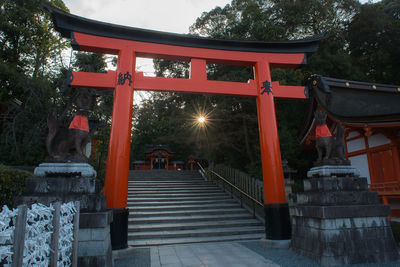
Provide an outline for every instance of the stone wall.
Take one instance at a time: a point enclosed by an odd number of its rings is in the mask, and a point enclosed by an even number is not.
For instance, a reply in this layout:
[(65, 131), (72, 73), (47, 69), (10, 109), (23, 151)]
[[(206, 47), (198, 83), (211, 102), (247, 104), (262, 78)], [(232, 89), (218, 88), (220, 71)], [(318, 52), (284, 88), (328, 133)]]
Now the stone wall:
[(291, 200), (292, 232), (291, 249), (299, 254), (309, 257), (324, 266), (373, 262), (386, 262), (398, 260), (398, 253), (388, 219), (390, 212), (389, 206), (380, 204), (376, 192), (370, 192), (365, 178), (353, 177), (326, 177), (312, 178), (304, 182), (305, 192), (293, 195)]

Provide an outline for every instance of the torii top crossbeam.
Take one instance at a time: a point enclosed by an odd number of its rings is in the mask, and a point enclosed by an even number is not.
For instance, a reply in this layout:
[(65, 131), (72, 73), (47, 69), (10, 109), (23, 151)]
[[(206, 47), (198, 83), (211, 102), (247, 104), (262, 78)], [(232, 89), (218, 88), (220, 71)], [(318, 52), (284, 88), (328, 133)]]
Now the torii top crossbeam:
[[(282, 42), (268, 42), (225, 40), (153, 31), (116, 25), (87, 19), (64, 12), (49, 5), (44, 6), (51, 12), (55, 28), (65, 37), (71, 39), (71, 44), (74, 49), (85, 51), (118, 55), (117, 71), (110, 71), (106, 74), (98, 73), (72, 72), (69, 84), (74, 87), (86, 87), (100, 89), (114, 89), (114, 102), (106, 173), (105, 192), (107, 199), (107, 208), (125, 208), (127, 201), (127, 187), (128, 181), (133, 95), (133, 90), (150, 90), (246, 96), (256, 97), (258, 114), (266, 215), (268, 227), (276, 224), (280, 229), (267, 229), (267, 236), (282, 235), (281, 219), (288, 217), (281, 159), (274, 104), (274, 97), (306, 99), (306, 88), (301, 86), (286, 86), (271, 81), (270, 68), (294, 68), (306, 64), (306, 56), (316, 51), (318, 42), (323, 36), (315, 36), (307, 39)], [(159, 58), (190, 62), (190, 79), (178, 79), (158, 77), (146, 77), (141, 73), (135, 71), (136, 57)], [(247, 83), (207, 80), (206, 64), (219, 64), (249, 66), (254, 67), (254, 78)]]

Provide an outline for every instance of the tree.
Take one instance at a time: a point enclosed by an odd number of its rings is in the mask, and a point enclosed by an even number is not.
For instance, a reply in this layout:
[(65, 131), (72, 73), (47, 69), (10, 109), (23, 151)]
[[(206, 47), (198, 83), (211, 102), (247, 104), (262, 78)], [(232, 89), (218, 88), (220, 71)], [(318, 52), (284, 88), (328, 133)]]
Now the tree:
[[(33, 164), (43, 159), (45, 155), (44, 142), (46, 127), (46, 115), (51, 105), (51, 101), (56, 98), (56, 90), (52, 87), (58, 73), (62, 48), (66, 47), (66, 42), (62, 40), (60, 35), (53, 29), (49, 15), (43, 9), (42, 5), (43, 1), (37, 0), (16, 1), (4, 0), (0, 2), (0, 109), (3, 114), (3, 120), (0, 130), (1, 137), (0, 142), (1, 149), (0, 161), (9, 164)], [(60, 0), (52, 0), (52, 4), (67, 11), (64, 3)]]
[(398, 74), (400, 71), (400, 67), (398, 63), (400, 59), (400, 53), (399, 49), (400, 43), (400, 5), (399, 1), (389, 0), (385, 0), (374, 4), (366, 4), (362, 6), (360, 12), (355, 16), (353, 21), (350, 23), (348, 32), (349, 48), (350, 53), (353, 59), (353, 65), (359, 69), (362, 74), (362, 80), (372, 82), (376, 82), (394, 84), (400, 84), (400, 78)]

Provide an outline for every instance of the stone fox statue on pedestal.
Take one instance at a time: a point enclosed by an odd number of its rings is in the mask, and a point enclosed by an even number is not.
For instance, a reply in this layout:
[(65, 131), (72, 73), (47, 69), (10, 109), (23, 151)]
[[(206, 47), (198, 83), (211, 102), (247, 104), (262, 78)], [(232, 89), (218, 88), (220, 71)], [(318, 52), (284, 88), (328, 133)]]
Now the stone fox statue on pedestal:
[(320, 166), (321, 165), (350, 165), (349, 161), (345, 159), (344, 130), (340, 124), (337, 125), (336, 132), (336, 137), (333, 137), (329, 129), (326, 124), (327, 113), (321, 111), (317, 111), (314, 113), (316, 121), (316, 147), (318, 154), (318, 158), (314, 165)]
[[(57, 119), (57, 112), (54, 108), (47, 118), (47, 123), (49, 131), (46, 141), (46, 146), (49, 156), (46, 160), (53, 162), (88, 162), (89, 159), (83, 154), (83, 149), (88, 140), (89, 132), (88, 116), (89, 110), (92, 104), (92, 98), (80, 95), (76, 101), (77, 112), (67, 129), (60, 129), (58, 120)], [(70, 152), (75, 150), (76, 155)]]

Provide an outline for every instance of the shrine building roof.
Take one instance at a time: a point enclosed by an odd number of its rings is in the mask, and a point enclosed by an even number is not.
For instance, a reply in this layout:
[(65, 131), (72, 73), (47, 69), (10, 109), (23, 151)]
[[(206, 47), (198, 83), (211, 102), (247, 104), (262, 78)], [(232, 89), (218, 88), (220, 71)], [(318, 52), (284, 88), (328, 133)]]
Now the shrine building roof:
[(307, 138), (308, 135), (312, 135), (312, 130), (315, 126), (314, 117), (314, 111), (319, 107), (327, 112), (329, 119), (347, 126), (364, 128), (369, 127), (400, 127), (400, 85), (393, 85), (353, 81), (313, 75), (308, 81), (308, 87), (310, 90), (309, 107), (302, 133), (303, 141)]
[(146, 144), (145, 149), (145, 154), (147, 155), (153, 153), (155, 151), (159, 150), (163, 150), (167, 152), (169, 154), (175, 154), (171, 149), (169, 145), (167, 144), (153, 145), (155, 144)]

